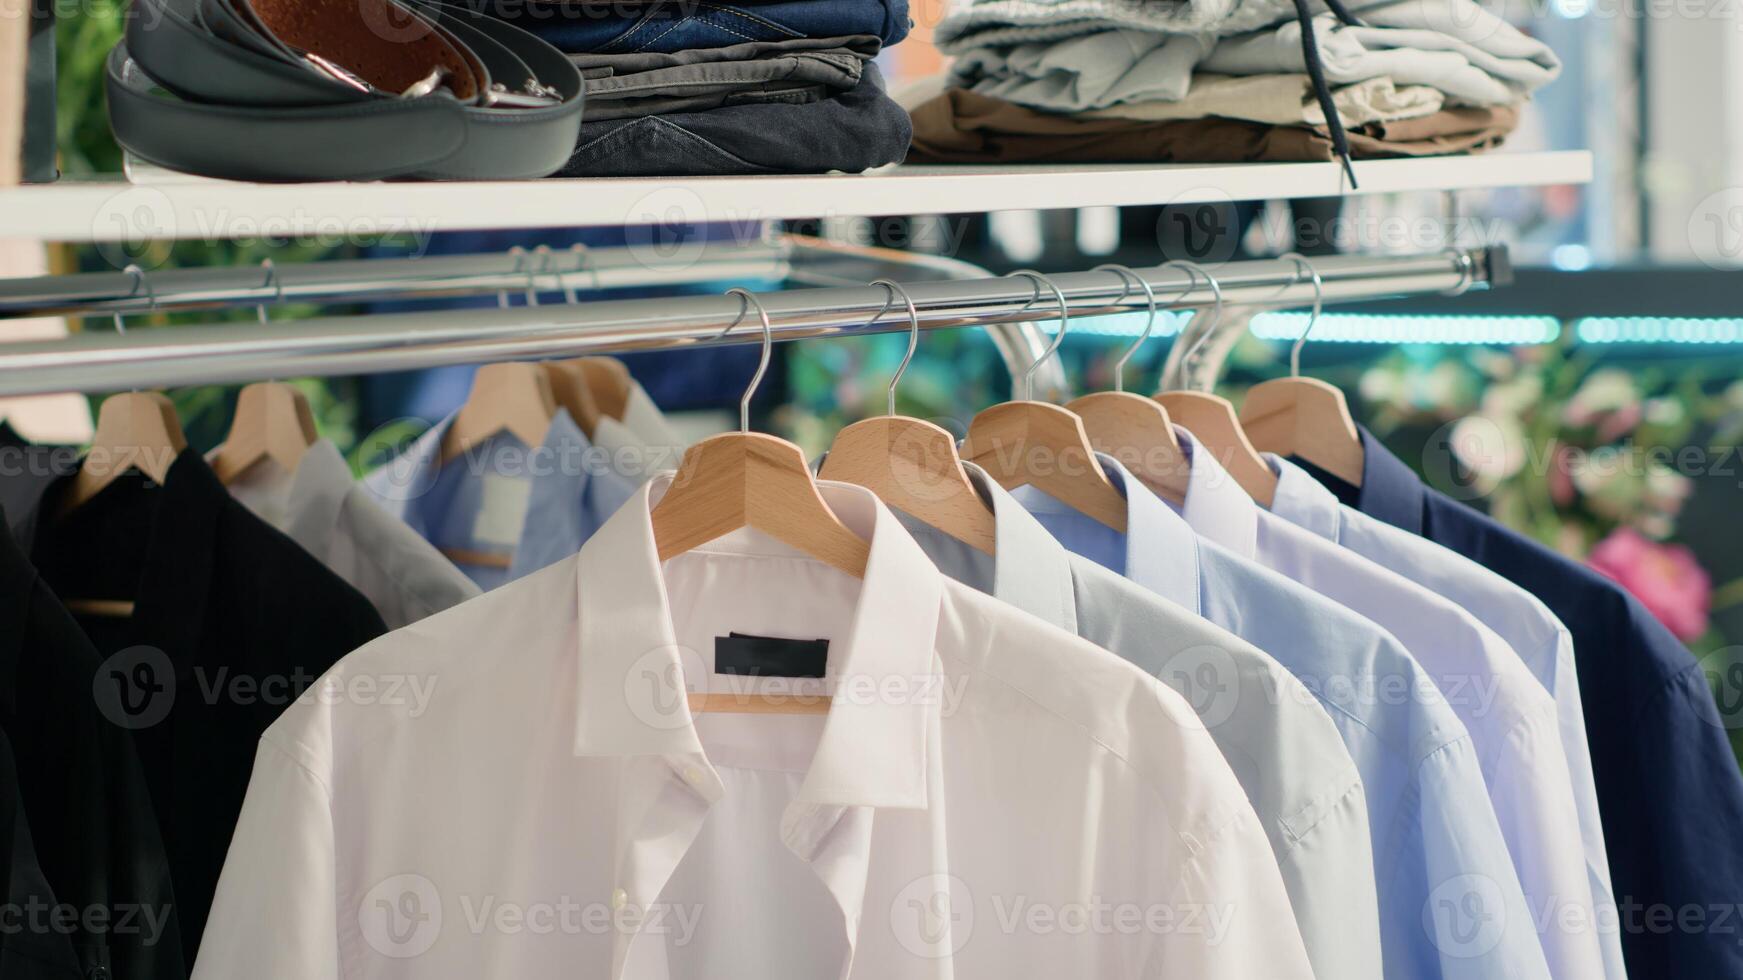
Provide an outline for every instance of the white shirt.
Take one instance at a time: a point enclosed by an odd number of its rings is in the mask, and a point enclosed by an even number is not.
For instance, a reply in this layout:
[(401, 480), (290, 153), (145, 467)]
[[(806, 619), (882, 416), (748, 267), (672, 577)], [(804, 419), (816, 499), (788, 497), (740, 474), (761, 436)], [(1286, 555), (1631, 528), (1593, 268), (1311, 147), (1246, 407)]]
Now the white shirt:
[(687, 445), (639, 383), (631, 379), (622, 419), (601, 415), (596, 424), (592, 439), (594, 445), (611, 454), (613, 469), (638, 484), (663, 471), (677, 468)]
[(1510, 926), (1536, 934), (1552, 976), (1574, 980), (1601, 977), (1605, 972), (1597, 944), (1591, 894), (1578, 833), (1578, 818), (1553, 699), (1500, 637), (1461, 607), (1357, 554), (1259, 507), (1185, 428), (1175, 427), (1191, 465), (1182, 514), (1194, 529), (1224, 546), (1288, 576), (1376, 622), (1396, 636), (1423, 667), (1469, 730), (1515, 873), (1502, 886)]
[(1536, 597), (1495, 572), (1450, 549), (1339, 503), (1336, 495), (1295, 464), (1266, 453), (1279, 481), (1271, 512), (1337, 543), (1459, 604), (1502, 637), (1554, 699), (1575, 802), (1588, 879), (1598, 917), (1597, 935), (1609, 980), (1621, 980), (1626, 976), (1607, 854), (1601, 822), (1570, 633), (1562, 622)]
[(286, 471), (271, 459), (262, 459), (239, 475), (228, 487), (233, 497), (275, 528), (287, 535), (368, 598), (389, 628), (400, 628), (480, 594), (479, 589), (450, 561), (400, 519), (386, 512), (353, 479), (347, 464), (332, 441), (323, 438), (311, 445), (294, 471)]
[[(573, 557), (353, 652), (265, 734), (197, 966), (198, 980), (523, 977), (650, 978), (1310, 978), (1277, 863), (1236, 779), (1184, 699), (1116, 656), (942, 576), (869, 491), (823, 483), (830, 508), (872, 544), (863, 581), (745, 529), (663, 563), (658, 560), (648, 509), (670, 477), (648, 483)], [(750, 679), (713, 673), (714, 640), (731, 632), (829, 641), (828, 680)], [(691, 714), (683, 691), (764, 688), (812, 695), (828, 686), (836, 694), (827, 715)]]

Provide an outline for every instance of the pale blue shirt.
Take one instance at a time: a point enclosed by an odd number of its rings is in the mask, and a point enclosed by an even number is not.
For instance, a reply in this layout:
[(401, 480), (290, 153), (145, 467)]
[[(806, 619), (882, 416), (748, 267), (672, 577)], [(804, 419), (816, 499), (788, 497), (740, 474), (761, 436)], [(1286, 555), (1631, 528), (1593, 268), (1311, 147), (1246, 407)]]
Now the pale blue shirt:
[(1492, 825), (1498, 826), (1512, 873), (1496, 892), (1507, 899), (1501, 920), (1522, 922), (1527, 932), (1515, 938), (1510, 927), (1502, 940), (1533, 946), (1553, 976), (1570, 979), (1603, 976), (1603, 967), (1594, 930), (1591, 895), (1577, 834), (1578, 822), (1553, 700), (1501, 638), (1459, 606), (1365, 558), (1260, 508), (1186, 428), (1174, 427), (1190, 466), (1181, 513), (1193, 530), (1304, 585), (1370, 619), (1394, 634), (1430, 677), (1469, 732), (1481, 770)]
[(1278, 481), (1272, 513), (1355, 552), (1459, 604), (1502, 637), (1554, 699), (1576, 807), (1586, 869), (1594, 902), (1605, 977), (1620, 980), (1625, 977), (1619, 926), (1579, 690), (1571, 635), (1563, 623), (1535, 596), (1495, 572), (1439, 544), (1386, 523), (1340, 503), (1336, 495), (1295, 464), (1266, 453)]
[(593, 446), (565, 409), (558, 409), (540, 446), (530, 448), (512, 434), (500, 432), (443, 465), (438, 462), (441, 444), (454, 416), (437, 423), (399, 456), (363, 477), (362, 485), (381, 505), (451, 557), (458, 551), (503, 555), (510, 560), (507, 568), (455, 562), (481, 589), (490, 590), (574, 554), (619, 507), (632, 497), (641, 481), (615, 471), (612, 452)]
[(1063, 544), (1246, 639), (1283, 664), (1321, 699), (1360, 770), (1368, 803), (1379, 900), (1383, 968), (1389, 980), (1487, 980), (1498, 977), (1543, 979), (1551, 976), (1482, 776), (1481, 765), (1466, 728), (1431, 679), (1395, 636), (1368, 619), (1202, 537), (1111, 457), (1102, 455), (1101, 464), (1128, 499), (1127, 533), (1121, 534), (1029, 487), (1015, 494)]
[(1378, 905), (1368, 807), (1358, 768), (1327, 712), (1306, 687), (1274, 659), (1246, 641), (1063, 547), (1007, 492), (971, 462), (963, 467), (995, 517), (995, 554), (987, 554), (907, 514), (895, 514), (943, 573), (1109, 650), (1165, 682), (1189, 701), (1240, 781), (1271, 843), (1315, 977), (1354, 980), (1382, 977)]

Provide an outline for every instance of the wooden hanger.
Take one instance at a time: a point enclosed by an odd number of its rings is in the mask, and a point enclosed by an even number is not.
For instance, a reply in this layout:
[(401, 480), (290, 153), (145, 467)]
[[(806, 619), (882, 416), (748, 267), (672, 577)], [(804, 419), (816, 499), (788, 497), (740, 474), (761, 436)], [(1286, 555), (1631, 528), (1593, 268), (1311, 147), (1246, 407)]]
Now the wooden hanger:
[[(271, 459), (288, 471), (294, 472), (306, 452), (318, 439), (313, 413), (305, 395), (293, 386), (277, 382), (261, 382), (245, 386), (239, 393), (236, 410), (228, 435), (213, 464), (214, 472), (226, 486), (261, 459)], [(271, 257), (260, 262), (266, 276), (262, 288), (275, 287), (275, 302), (283, 302), (283, 289)], [(269, 321), (266, 302), (257, 305), (257, 318), (263, 325)]]
[(1240, 422), (1255, 447), (1261, 450), (1307, 461), (1353, 486), (1360, 486), (1365, 458), (1360, 435), (1342, 390), (1321, 380), (1300, 376), (1300, 352), (1322, 311), (1323, 283), (1320, 276), (1303, 255), (1288, 253), (1282, 257), (1292, 259), (1312, 276), (1316, 294), (1310, 319), (1291, 349), (1291, 372), (1288, 378), (1265, 381), (1249, 389), (1240, 412)]
[[(854, 577), (863, 579), (871, 546), (836, 518), (823, 499), (799, 446), (774, 436), (749, 431), (749, 404), (768, 367), (772, 346), (772, 328), (766, 311), (750, 292), (736, 287), (728, 293), (742, 298), (741, 321), (754, 305), (762, 324), (764, 346), (759, 366), (740, 402), (741, 430), (709, 437), (688, 449), (669, 490), (650, 513), (659, 560), (665, 561), (740, 528), (753, 527)], [(778, 700), (733, 694), (691, 694), (692, 712), (820, 713), (828, 711), (828, 701), (785, 697)]]
[(569, 361), (552, 361), (543, 363), (556, 403), (565, 409), (583, 431), (591, 438), (596, 429), (602, 413), (594, 394), (580, 371)]
[(602, 417), (608, 417), (621, 422), (626, 411), (633, 384), (627, 367), (613, 357), (581, 357), (553, 363), (553, 381), (557, 381), (556, 372), (564, 374), (563, 386), (580, 393), (569, 396), (576, 404), (571, 411), (580, 426), (591, 440)]
[[(1132, 281), (1144, 290), (1148, 303), (1148, 318), (1140, 336), (1115, 363), (1115, 391), (1085, 394), (1065, 406), (1079, 416), (1094, 448), (1121, 460), (1134, 475), (1152, 489), (1178, 502), (1184, 500), (1189, 464), (1180, 445), (1167, 410), (1159, 401), (1123, 390), (1123, 372), (1127, 363), (1150, 337), (1158, 314), (1156, 296), (1146, 280), (1125, 266), (1110, 264), (1096, 267), (1117, 273), (1122, 281), (1121, 303), (1129, 294)], [(1185, 291), (1189, 292), (1197, 279), (1194, 272)]]
[[(90, 450), (58, 503), (57, 517), (64, 517), (89, 501), (125, 473), (137, 469), (158, 484), (163, 484), (174, 461), (188, 446), (172, 402), (159, 392), (131, 392), (110, 396), (101, 405)], [(65, 607), (75, 614), (126, 619), (134, 614), (135, 604), (132, 600), (72, 598), (62, 600)]]
[(1029, 484), (1122, 534), (1126, 528), (1126, 499), (1113, 485), (1097, 460), (1082, 420), (1066, 408), (1033, 400), (1033, 374), (1061, 345), (1068, 330), (1069, 310), (1063, 294), (1054, 283), (1038, 273), (1022, 271), (1011, 275), (1025, 275), (1035, 282), (1037, 299), (1043, 284), (1053, 291), (1060, 310), (1060, 327), (1054, 340), (1023, 376), (1027, 398), (996, 405), (977, 414), (971, 422), (962, 450), (963, 457), (980, 465), (1007, 490)]
[(966, 475), (952, 434), (930, 421), (896, 415), (895, 389), (914, 355), (920, 335), (917, 309), (905, 290), (891, 280), (878, 280), (873, 285), (884, 285), (890, 296), (873, 321), (881, 319), (899, 293), (907, 307), (910, 325), (909, 346), (888, 387), (887, 416), (867, 419), (849, 425), (836, 435), (819, 475), (824, 479), (852, 483), (871, 490), (886, 503), (989, 555), (995, 553), (996, 525), (994, 517)]
[[(1244, 433), (1232, 403), (1210, 392), (1194, 391), (1167, 391), (1156, 394), (1155, 399), (1167, 409), (1172, 419), (1184, 426), (1221, 465), (1247, 494), (1268, 508), (1275, 497), (1277, 479)], [(1211, 321), (1182, 358), (1182, 366), (1189, 365), (1215, 333), (1221, 318), (1223, 299), (1219, 283), (1208, 271), (1192, 262), (1192, 267), (1204, 273), (1215, 296)], [(1179, 340), (1186, 339), (1184, 331)]]
[[(481, 366), (477, 371), (466, 403), (460, 409), (444, 437), (438, 457), (438, 465), (443, 465), (500, 432), (509, 432), (529, 447), (540, 447), (558, 409), (547, 370), (540, 364), (521, 362), (501, 362)], [(512, 555), (497, 552), (445, 547), (438, 550), (457, 564), (506, 570), (512, 566)]]
[(220, 481), (228, 486), (258, 461), (270, 459), (289, 472), (294, 472), (306, 452), (319, 438), (310, 405), (305, 395), (294, 386), (280, 382), (260, 382), (245, 386), (239, 393), (236, 411), (226, 439), (213, 462), (213, 468)]
[(531, 448), (541, 445), (558, 408), (548, 376), (540, 365), (523, 362), (502, 362), (481, 366), (477, 371), (466, 403), (461, 407), (443, 440), (438, 462), (444, 463), (501, 432), (507, 431)]

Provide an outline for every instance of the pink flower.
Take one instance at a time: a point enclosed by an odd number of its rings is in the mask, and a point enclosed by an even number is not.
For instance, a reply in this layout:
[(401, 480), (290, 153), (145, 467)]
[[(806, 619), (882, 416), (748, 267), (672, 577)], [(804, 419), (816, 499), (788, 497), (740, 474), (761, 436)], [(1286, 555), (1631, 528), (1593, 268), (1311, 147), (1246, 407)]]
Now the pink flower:
[(1596, 570), (1614, 580), (1633, 595), (1676, 636), (1686, 642), (1693, 641), (1707, 631), (1712, 589), (1710, 577), (1687, 547), (1654, 542), (1632, 528), (1620, 527), (1593, 548), (1587, 563)]

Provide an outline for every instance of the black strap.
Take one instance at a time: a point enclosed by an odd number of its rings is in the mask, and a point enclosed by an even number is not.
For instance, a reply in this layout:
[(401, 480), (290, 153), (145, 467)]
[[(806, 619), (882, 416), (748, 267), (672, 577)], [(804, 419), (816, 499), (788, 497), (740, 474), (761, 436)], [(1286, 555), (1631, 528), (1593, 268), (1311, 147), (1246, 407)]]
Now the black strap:
[(195, 0), (135, 0), (124, 40), (109, 54), (105, 78), (111, 124), (120, 145), (150, 162), (181, 171), (222, 178), (265, 182), (409, 178), (489, 180), (543, 177), (560, 169), (571, 156), (581, 123), (583, 82), (570, 60), (541, 39), (504, 22), (455, 6), (421, 2), (415, 9), (472, 54), (506, 89), (519, 90), (530, 77), (556, 95), (555, 105), (510, 108), (461, 102), (445, 89), (410, 99), (362, 91), (329, 79), (298, 63), (266, 54), (267, 46), (236, 44), (206, 29)]
[[(1359, 186), (1354, 171), (1347, 135), (1325, 76), (1313, 24), (1313, 17), (1308, 0), (1293, 0), (1301, 28), (1303, 57), (1317, 101), (1325, 117), (1334, 152), (1339, 158), (1353, 190)], [(1339, 0), (1326, 0), (1327, 5), (1343, 23), (1358, 23)]]

